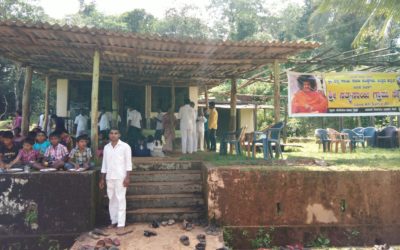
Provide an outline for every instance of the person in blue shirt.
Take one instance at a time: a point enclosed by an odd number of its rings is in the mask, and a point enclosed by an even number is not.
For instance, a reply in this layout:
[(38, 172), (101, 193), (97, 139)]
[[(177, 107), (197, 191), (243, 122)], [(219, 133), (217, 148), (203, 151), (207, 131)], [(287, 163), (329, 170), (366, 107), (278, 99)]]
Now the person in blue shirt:
[(46, 151), (46, 149), (50, 146), (50, 142), (47, 140), (47, 136), (46, 136), (45, 132), (41, 131), (39, 131), (36, 136), (36, 141), (34, 145), (33, 144), (33, 149), (37, 151), (43, 156)]

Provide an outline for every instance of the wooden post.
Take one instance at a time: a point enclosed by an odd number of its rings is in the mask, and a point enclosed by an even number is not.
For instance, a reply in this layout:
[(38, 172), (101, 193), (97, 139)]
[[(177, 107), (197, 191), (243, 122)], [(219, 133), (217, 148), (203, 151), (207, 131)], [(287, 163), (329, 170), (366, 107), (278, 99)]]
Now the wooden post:
[(284, 117), (284, 124), (282, 138), (283, 136), (283, 142), (286, 143), (287, 143), (287, 130), (288, 114), (288, 104), (287, 102), (285, 106)]
[[(145, 109), (146, 127), (148, 129), (150, 129), (151, 110), (151, 87), (150, 85), (146, 85), (145, 88)], [(157, 111), (158, 113), (158, 110)]]
[(175, 85), (176, 84), (172, 83), (171, 88), (171, 108), (174, 113), (175, 111)]
[(112, 126), (114, 127), (118, 127), (118, 123), (119, 105), (119, 84), (118, 77), (117, 75), (113, 75), (112, 78)]
[(254, 131), (257, 131), (257, 123), (258, 121), (257, 116), (258, 106), (256, 103), (253, 110), (253, 124), (254, 122), (253, 127)]
[(344, 117), (339, 117), (339, 132), (341, 132), (344, 128)]
[(49, 116), (49, 98), (50, 82), (50, 78), (47, 74), (45, 77), (45, 102), (44, 123), (44, 127), (41, 129), (47, 133)]
[(375, 117), (374, 116), (370, 116), (370, 126), (374, 127), (375, 125)]
[(275, 123), (278, 122), (279, 122), (280, 118), (280, 68), (279, 64), (277, 60), (275, 60), (273, 65), (274, 75), (274, 113)]
[(22, 122), (21, 127), (22, 135), (27, 136), (28, 132), (29, 132), (30, 102), (31, 89), (32, 81), (32, 76), (33, 70), (31, 66), (27, 66), (25, 70), (25, 79), (23, 92), (22, 103)]
[(93, 66), (92, 83), (91, 104), (91, 144), (94, 155), (97, 151), (98, 147), (98, 101), (99, 85), (100, 58), (100, 54), (98, 50), (95, 50), (93, 60)]
[(362, 121), (360, 116), (357, 116), (357, 125), (358, 127), (362, 127)]
[(230, 112), (230, 117), (229, 130), (232, 132), (236, 131), (236, 116), (237, 110), (236, 106), (237, 102), (236, 97), (237, 99), (237, 85), (236, 80), (237, 79), (233, 78), (231, 80), (231, 94), (230, 99), (231, 97), (230, 104), (231, 107)]
[(208, 110), (209, 108), (208, 93), (208, 88), (206, 84), (205, 86), (205, 95), (204, 93), (205, 99), (205, 109)]

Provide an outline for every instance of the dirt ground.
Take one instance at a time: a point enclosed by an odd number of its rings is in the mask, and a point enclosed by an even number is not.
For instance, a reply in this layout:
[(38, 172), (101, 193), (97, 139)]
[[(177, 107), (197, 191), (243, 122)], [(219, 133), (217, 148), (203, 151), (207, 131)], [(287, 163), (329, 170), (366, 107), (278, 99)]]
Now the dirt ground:
[[(150, 228), (150, 224), (144, 224), (135, 224), (127, 226), (126, 230), (133, 230), (133, 232), (123, 236), (116, 236), (114, 229), (104, 230), (110, 234), (109, 238), (113, 239), (117, 237), (121, 242), (120, 250), (147, 250), (151, 249), (164, 250), (193, 250), (198, 241), (195, 237), (199, 234), (205, 234), (205, 229), (202, 227), (196, 227), (191, 231), (186, 231), (182, 229), (180, 223), (170, 226), (161, 227), (156, 229)], [(206, 235), (207, 250), (214, 250), (223, 246), (222, 232), (216, 236), (210, 235)], [(95, 245), (98, 240), (94, 240), (87, 236), (84, 236), (82, 241), (76, 241), (70, 250), (78, 250), (80, 246), (87, 245), (95, 246)], [(190, 246), (184, 246), (178, 239), (183, 235), (189, 236), (190, 242)], [(143, 236), (144, 230), (150, 230), (155, 231), (158, 235), (150, 238)], [(101, 237), (100, 239), (107, 238), (105, 237)]]

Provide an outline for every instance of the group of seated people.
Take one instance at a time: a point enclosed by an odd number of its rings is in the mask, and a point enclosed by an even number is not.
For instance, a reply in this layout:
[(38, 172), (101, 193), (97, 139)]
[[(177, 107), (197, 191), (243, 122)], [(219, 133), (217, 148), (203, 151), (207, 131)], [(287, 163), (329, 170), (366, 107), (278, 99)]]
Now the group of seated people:
[(76, 170), (83, 171), (94, 167), (94, 163), (92, 160), (92, 153), (88, 145), (89, 138), (85, 135), (78, 136), (75, 142), (66, 130), (61, 133), (52, 132), (47, 139), (46, 133), (36, 128), (25, 137), (21, 136), (20, 131), (0, 131), (0, 173), (11, 168), (24, 168), (28, 166), (32, 169), (40, 170), (47, 168), (53, 168), (57, 170)]
[(155, 140), (153, 136), (149, 135), (147, 138), (141, 135), (139, 138), (138, 142), (133, 145), (132, 150), (132, 156), (141, 157), (151, 157), (149, 156), (158, 157), (164, 157), (164, 155), (162, 147), (162, 141), (160, 140)]

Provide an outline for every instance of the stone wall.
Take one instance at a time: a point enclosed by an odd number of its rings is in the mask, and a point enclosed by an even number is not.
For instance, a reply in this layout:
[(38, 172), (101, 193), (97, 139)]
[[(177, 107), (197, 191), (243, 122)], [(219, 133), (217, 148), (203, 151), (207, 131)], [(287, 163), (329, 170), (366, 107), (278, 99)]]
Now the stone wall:
[(0, 243), (1, 249), (8, 249), (7, 246), (12, 246), (16, 249), (46, 249), (56, 246), (63, 248), (71, 246), (71, 240), (81, 233), (91, 229), (95, 226), (97, 191), (96, 192), (97, 174), (94, 170), (82, 173), (57, 172), (51, 173), (28, 173), (4, 174), (0, 175)]
[(262, 227), (267, 231), (273, 228), (272, 236), (274, 245), (298, 244), (309, 245), (319, 236), (330, 240), (331, 244), (339, 246), (350, 245), (372, 245), (377, 238), (391, 244), (400, 244), (400, 194), (399, 190), (400, 176), (400, 171), (349, 171), (345, 172), (323, 171), (275, 171), (260, 167), (233, 167), (227, 168), (206, 166), (208, 187), (206, 197), (208, 205), (208, 217), (215, 220), (224, 225), (231, 235), (237, 249), (249, 248), (251, 240), (255, 237), (257, 231)]

